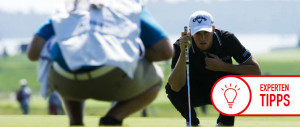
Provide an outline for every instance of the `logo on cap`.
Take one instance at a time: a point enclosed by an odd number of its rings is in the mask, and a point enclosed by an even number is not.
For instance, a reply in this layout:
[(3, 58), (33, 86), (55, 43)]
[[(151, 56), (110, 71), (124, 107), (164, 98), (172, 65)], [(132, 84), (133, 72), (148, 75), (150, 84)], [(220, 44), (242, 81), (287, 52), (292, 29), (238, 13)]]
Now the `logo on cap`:
[(197, 21), (200, 25), (202, 21), (202, 20), (206, 21), (208, 20), (204, 17), (202, 16), (198, 16), (192, 20), (194, 21), (192, 22), (196, 22)]

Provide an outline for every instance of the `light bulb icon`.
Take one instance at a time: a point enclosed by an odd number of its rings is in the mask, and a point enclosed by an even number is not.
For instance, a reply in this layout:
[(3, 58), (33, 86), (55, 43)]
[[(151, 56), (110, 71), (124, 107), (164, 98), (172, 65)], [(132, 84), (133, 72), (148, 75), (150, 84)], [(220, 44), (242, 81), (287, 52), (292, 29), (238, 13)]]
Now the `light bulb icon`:
[(236, 84), (234, 88), (231, 87), (231, 83), (229, 88), (227, 88), (226, 84), (225, 86), (225, 90), (222, 88), (220, 89), (224, 91), (224, 96), (228, 104), (230, 109), (231, 109), (235, 100), (237, 96), (237, 91), (241, 89), (239, 87), (237, 90), (237, 86)]

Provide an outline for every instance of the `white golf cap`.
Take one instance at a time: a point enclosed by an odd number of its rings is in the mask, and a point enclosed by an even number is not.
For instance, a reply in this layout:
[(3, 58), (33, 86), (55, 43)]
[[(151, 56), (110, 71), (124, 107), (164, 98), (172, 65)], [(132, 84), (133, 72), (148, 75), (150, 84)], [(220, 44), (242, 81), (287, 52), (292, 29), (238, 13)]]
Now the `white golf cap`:
[(27, 85), (27, 80), (25, 79), (21, 79), (20, 81), (20, 85), (23, 86)]
[(189, 25), (191, 30), (191, 34), (193, 35), (199, 31), (203, 31), (212, 32), (214, 22), (213, 18), (211, 14), (205, 11), (197, 11), (193, 13), (190, 17), (189, 21)]

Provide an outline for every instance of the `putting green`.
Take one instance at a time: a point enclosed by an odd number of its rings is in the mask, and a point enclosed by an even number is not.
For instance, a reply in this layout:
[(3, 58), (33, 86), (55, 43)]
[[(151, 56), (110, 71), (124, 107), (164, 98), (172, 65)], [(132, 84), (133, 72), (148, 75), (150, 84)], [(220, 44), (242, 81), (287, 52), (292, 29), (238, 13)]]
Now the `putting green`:
[[(67, 116), (61, 116), (39, 115), (27, 115), (29, 116), (21, 115), (0, 115), (0, 127), (68, 127), (68, 120)], [(235, 127), (284, 127), (300, 127), (300, 117), (236, 117)], [(146, 118), (134, 117), (130, 117), (124, 121), (124, 127), (185, 127), (185, 123), (184, 119), (180, 118), (156, 118), (152, 117)], [(201, 127), (215, 127), (216, 117), (199, 117), (201, 123)], [(85, 127), (97, 127), (99, 117), (95, 116), (85, 116), (84, 123), (85, 121)]]

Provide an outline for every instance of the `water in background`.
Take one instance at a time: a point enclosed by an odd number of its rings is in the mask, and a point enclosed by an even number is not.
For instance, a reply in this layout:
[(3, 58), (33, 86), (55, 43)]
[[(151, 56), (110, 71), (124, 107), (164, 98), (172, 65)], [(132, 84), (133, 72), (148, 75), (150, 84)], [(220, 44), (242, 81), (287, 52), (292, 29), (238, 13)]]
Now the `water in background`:
[[(252, 53), (264, 53), (276, 49), (294, 48), (298, 46), (298, 39), (299, 39), (297, 34), (246, 34), (236, 34), (237, 37), (244, 46)], [(0, 54), (3, 54), (4, 48), (5, 48), (8, 55), (14, 55), (20, 52), (20, 45), (23, 44), (27, 44), (30, 42), (30, 38), (12, 38), (10, 39), (1, 39), (0, 42)], [(173, 43), (177, 40), (180, 35), (172, 35), (171, 34), (170, 39)]]
[(13, 55), (17, 54), (21, 52), (20, 50), (20, 46), (23, 44), (29, 44), (29, 43), (31, 39), (32, 38), (8, 38), (6, 39), (1, 39), (0, 42), (0, 55), (3, 54), (4, 50), (6, 50), (6, 53), (9, 55)]
[[(297, 34), (284, 34), (286, 35), (280, 34), (235, 34), (236, 36), (242, 44), (243, 45), (252, 53), (263, 53), (271, 51), (271, 50), (282, 49), (294, 48), (298, 46), (298, 39), (299, 39)], [(180, 35), (171, 35), (170, 38), (173, 43), (178, 39)]]

